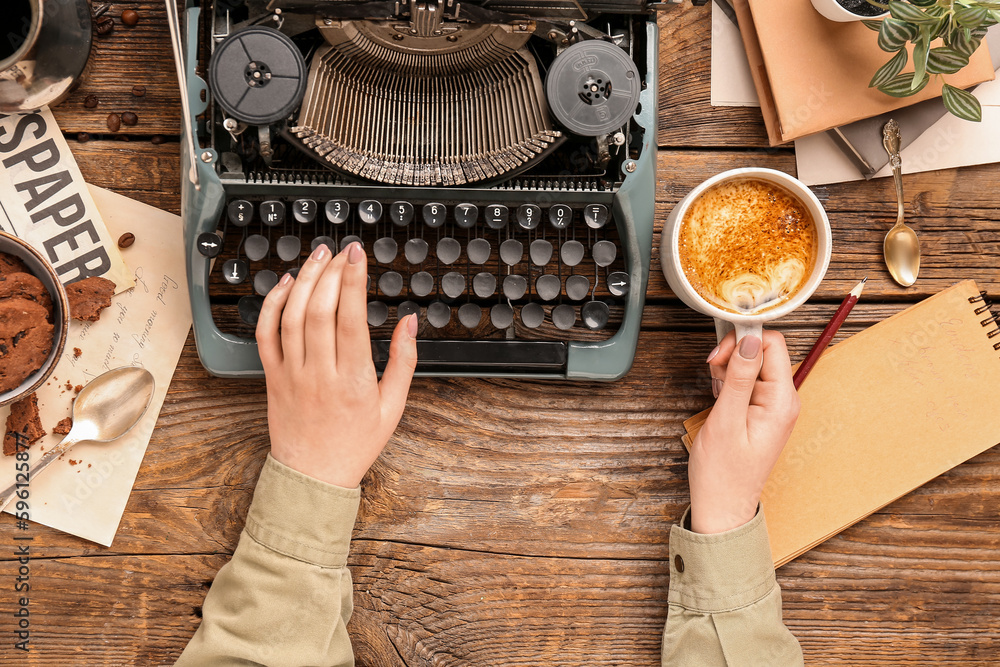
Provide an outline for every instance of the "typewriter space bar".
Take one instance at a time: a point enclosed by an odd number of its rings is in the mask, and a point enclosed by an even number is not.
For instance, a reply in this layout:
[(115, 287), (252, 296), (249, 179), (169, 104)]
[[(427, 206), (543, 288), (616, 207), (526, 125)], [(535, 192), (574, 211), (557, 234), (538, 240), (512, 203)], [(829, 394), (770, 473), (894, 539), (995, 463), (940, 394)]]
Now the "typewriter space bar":
[[(500, 374), (524, 372), (565, 372), (567, 358), (567, 344), (563, 342), (541, 341), (499, 341), (495, 340), (463, 341), (417, 340), (418, 357), (417, 372), (490, 372)], [(390, 340), (372, 340), (373, 361), (380, 372), (384, 369), (389, 357)]]

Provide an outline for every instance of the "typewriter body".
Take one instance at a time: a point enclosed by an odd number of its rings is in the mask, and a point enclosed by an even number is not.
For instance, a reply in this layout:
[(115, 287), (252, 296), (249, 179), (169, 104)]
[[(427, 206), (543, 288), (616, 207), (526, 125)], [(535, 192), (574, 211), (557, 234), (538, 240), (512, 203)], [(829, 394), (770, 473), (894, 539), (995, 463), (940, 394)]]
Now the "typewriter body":
[(393, 326), (408, 313), (419, 314), (418, 374), (613, 380), (627, 373), (635, 354), (650, 263), (654, 203), (657, 30), (648, 5), (640, 0), (547, 0), (527, 4), (513, 0), (351, 2), (347, 0), (205, 0), (189, 0), (174, 36), (184, 103), (182, 147), (182, 209), (196, 344), (204, 367), (219, 376), (261, 376), (253, 329), (263, 298), (285, 272), (295, 272), (316, 245), (325, 242), (336, 253), (352, 241), (361, 241), (369, 258), (368, 316), (375, 367), (383, 369)]

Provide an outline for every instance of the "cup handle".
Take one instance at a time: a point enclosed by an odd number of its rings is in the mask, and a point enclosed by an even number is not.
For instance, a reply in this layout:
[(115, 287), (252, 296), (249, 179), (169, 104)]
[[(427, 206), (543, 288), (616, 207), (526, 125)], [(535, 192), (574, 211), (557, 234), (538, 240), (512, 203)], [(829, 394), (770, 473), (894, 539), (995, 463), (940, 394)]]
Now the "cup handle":
[(762, 324), (758, 322), (753, 324), (734, 323), (724, 320), (718, 318), (714, 318), (717, 337), (717, 343), (721, 343), (722, 339), (731, 331), (735, 329), (737, 341), (741, 340), (746, 334), (754, 334), (757, 338), (762, 339)]

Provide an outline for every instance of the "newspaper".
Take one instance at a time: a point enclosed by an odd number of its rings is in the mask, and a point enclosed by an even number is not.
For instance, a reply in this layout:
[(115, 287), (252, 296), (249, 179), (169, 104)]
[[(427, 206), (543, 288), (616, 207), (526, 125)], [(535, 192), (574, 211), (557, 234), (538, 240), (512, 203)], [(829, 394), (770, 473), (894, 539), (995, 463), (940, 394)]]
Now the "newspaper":
[(68, 146), (51, 112), (46, 107), (36, 111), (0, 115), (0, 229), (26, 241), (48, 258), (64, 285), (91, 276), (102, 276), (114, 282), (119, 293), (135, 285), (131, 272), (124, 263), (115, 238), (109, 233)]

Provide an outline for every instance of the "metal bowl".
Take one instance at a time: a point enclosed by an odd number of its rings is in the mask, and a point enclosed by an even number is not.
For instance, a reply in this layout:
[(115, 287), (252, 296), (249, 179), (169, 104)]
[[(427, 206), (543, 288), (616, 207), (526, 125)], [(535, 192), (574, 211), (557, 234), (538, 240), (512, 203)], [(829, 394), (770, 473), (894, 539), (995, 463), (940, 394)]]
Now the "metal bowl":
[(0, 231), (0, 252), (20, 258), (25, 263), (32, 274), (40, 280), (50, 294), (53, 305), (52, 312), (53, 334), (54, 338), (52, 349), (42, 366), (30, 375), (17, 387), (9, 391), (0, 393), (0, 408), (33, 392), (49, 378), (64, 350), (69, 328), (69, 305), (66, 292), (51, 264), (36, 250), (20, 239)]

